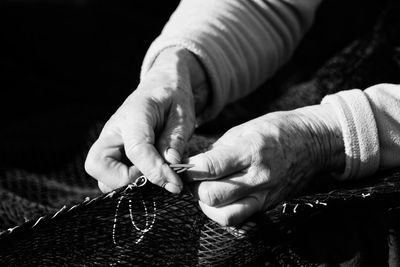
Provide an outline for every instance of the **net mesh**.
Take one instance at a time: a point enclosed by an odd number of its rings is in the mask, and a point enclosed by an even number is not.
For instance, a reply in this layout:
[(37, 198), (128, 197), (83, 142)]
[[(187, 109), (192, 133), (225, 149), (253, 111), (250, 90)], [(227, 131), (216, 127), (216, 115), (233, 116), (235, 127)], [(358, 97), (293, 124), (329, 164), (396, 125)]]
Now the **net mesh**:
[[(370, 243), (382, 244), (379, 240), (353, 235), (370, 227), (386, 233), (398, 224), (400, 201), (400, 172), (395, 170), (377, 175), (358, 184), (346, 184), (344, 188), (332, 190), (332, 187), (285, 202), (265, 212), (256, 214), (238, 228), (222, 227), (205, 217), (192, 197), (188, 195), (173, 195), (148, 183), (142, 187), (124, 187), (109, 194), (101, 195), (92, 179), (83, 171), (83, 163), (89, 148), (98, 135), (102, 124), (96, 124), (87, 134), (67, 145), (66, 153), (73, 156), (67, 161), (57, 156), (61, 150), (57, 142), (39, 142), (40, 146), (32, 147), (32, 140), (10, 138), (1, 143), (1, 151), (6, 157), (1, 156), (0, 191), (0, 265), (5, 266), (95, 266), (143, 265), (176, 266), (218, 265), (313, 266), (326, 262), (337, 263), (352, 258), (348, 253), (369, 256), (368, 250), (360, 248), (359, 238)], [(398, 4), (393, 1), (373, 32), (366, 37), (355, 42), (328, 62), (306, 86), (319, 88), (320, 96), (300, 98), (296, 105), (307, 105), (326, 94), (346, 88), (363, 88), (379, 79), (394, 83), (399, 81), (399, 33)], [(321, 239), (333, 240), (343, 237), (339, 247), (344, 247), (342, 257), (334, 258), (321, 248), (330, 247)], [(193, 154), (206, 149), (216, 139), (196, 137), (192, 140), (188, 153)], [(381, 246), (373, 251), (374, 257), (391, 254)], [(30, 147), (28, 154), (20, 152), (26, 147)], [(314, 250), (320, 253), (310, 255), (307, 250)], [(354, 251), (347, 246), (356, 242)], [(382, 65), (391, 70), (382, 72)], [(310, 247), (311, 240), (316, 243)]]
[[(89, 265), (93, 266), (116, 265), (180, 265), (184, 266), (207, 265), (245, 265), (263, 261), (271, 249), (290, 237), (291, 233), (302, 220), (308, 220), (317, 213), (329, 209), (337, 209), (344, 205), (348, 208), (354, 204), (361, 210), (363, 206), (379, 208), (383, 214), (391, 208), (400, 207), (398, 200), (400, 196), (399, 173), (397, 172), (372, 185), (363, 188), (343, 190), (303, 197), (282, 204), (264, 214), (256, 216), (239, 228), (222, 227), (206, 218), (199, 209), (197, 203), (188, 195), (176, 196), (150, 184), (140, 188), (129, 187), (92, 199), (88, 199), (77, 205), (66, 207), (36, 220), (30, 221), (16, 228), (7, 230), (0, 235), (1, 260), (3, 264), (17, 266), (45, 265), (50, 266)], [(285, 263), (290, 259), (282, 259)]]

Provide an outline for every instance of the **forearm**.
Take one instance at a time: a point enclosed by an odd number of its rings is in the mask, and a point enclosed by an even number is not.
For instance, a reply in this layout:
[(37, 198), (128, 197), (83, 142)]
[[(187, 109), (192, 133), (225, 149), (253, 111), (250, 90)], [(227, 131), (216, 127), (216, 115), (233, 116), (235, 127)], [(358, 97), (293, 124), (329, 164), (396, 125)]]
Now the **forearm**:
[(210, 82), (212, 96), (203, 115), (205, 119), (213, 118), (221, 109), (224, 105), (249, 93), (275, 72), (290, 56), (300, 39), (311, 23), (314, 12), (320, 0), (272, 1), (244, 0), (240, 1), (219, 0), (183, 0), (157, 40), (151, 46), (145, 58), (142, 70), (142, 75), (148, 71), (161, 51), (172, 46), (182, 47), (192, 52), (201, 62), (205, 69)]

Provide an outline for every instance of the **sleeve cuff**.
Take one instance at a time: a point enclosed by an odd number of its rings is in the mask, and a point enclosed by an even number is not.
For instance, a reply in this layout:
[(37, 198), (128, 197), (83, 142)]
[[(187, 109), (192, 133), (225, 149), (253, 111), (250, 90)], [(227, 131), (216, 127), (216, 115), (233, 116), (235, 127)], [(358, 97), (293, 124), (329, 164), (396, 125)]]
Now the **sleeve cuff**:
[(380, 157), (380, 150), (377, 126), (374, 115), (367, 97), (361, 90), (355, 89), (353, 90), (343, 91), (333, 95), (326, 96), (322, 101), (323, 104), (328, 103), (332, 105), (339, 120), (342, 130), (345, 148), (346, 160), (346, 165), (343, 173), (336, 175), (338, 179), (344, 180), (360, 178), (371, 174), (377, 171), (379, 167)]

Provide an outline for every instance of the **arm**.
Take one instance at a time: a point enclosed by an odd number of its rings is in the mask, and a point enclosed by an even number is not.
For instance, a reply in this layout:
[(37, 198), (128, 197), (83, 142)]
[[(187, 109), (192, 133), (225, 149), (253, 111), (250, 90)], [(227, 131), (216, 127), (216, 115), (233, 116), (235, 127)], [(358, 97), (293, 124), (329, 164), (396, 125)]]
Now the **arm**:
[[(215, 116), (225, 104), (247, 94), (261, 83), (288, 59), (303, 34), (311, 23), (314, 11), (320, 0), (183, 0), (157, 40), (150, 47), (144, 61), (139, 86), (126, 100), (105, 125), (98, 139), (89, 151), (85, 165), (87, 172), (98, 180), (101, 188), (106, 191), (125, 185), (142, 173), (152, 182), (165, 188), (171, 192), (178, 193), (182, 188), (182, 182), (166, 163), (179, 163), (182, 159), (183, 150), (195, 127), (195, 115), (201, 120)], [(134, 166), (129, 166), (122, 162), (123, 152)], [(207, 75), (211, 85), (211, 91), (207, 90)]]
[(194, 196), (199, 199), (199, 203), (204, 213), (212, 219), (224, 225), (237, 225), (255, 212), (266, 209), (296, 195), (301, 189), (306, 187), (317, 172), (334, 172), (340, 174), (339, 178), (344, 179), (360, 178), (371, 175), (379, 169), (385, 169), (400, 166), (400, 85), (379, 84), (362, 91), (357, 89), (341, 92), (325, 97), (320, 105), (305, 107), (290, 111), (270, 113), (232, 129), (219, 139), (209, 151), (192, 157), (189, 162), (195, 164), (194, 168), (188, 171), (188, 180), (192, 182), (190, 187)]
[(281, 65), (287, 61), (303, 35), (312, 23), (314, 13), (321, 0), (240, 0), (236, 1), (224, 0), (183, 0), (168, 22), (160, 36), (155, 40), (149, 49), (143, 63), (141, 77), (143, 78), (152, 66), (158, 55), (168, 47), (177, 46), (191, 51), (203, 64), (211, 84), (211, 97), (206, 109), (201, 115), (201, 118), (207, 120), (217, 115), (224, 105), (237, 99), (249, 93), (271, 76)]
[(386, 84), (380, 84), (371, 87), (363, 91), (357, 89), (348, 91), (344, 91), (324, 98), (323, 103), (329, 103), (334, 106), (335, 113), (340, 122), (344, 141), (346, 157), (346, 167), (344, 172), (339, 176), (343, 179), (347, 179), (358, 178), (372, 174), (379, 169), (385, 169), (400, 166), (400, 85)]

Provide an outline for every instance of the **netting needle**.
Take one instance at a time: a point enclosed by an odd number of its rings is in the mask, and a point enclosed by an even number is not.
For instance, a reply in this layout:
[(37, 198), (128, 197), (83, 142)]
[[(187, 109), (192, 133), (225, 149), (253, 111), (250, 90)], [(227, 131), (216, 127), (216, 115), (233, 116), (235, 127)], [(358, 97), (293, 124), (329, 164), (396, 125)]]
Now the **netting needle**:
[(171, 169), (175, 171), (175, 172), (179, 174), (180, 173), (185, 171), (195, 166), (193, 165), (195, 164), (171, 164), (169, 165)]

